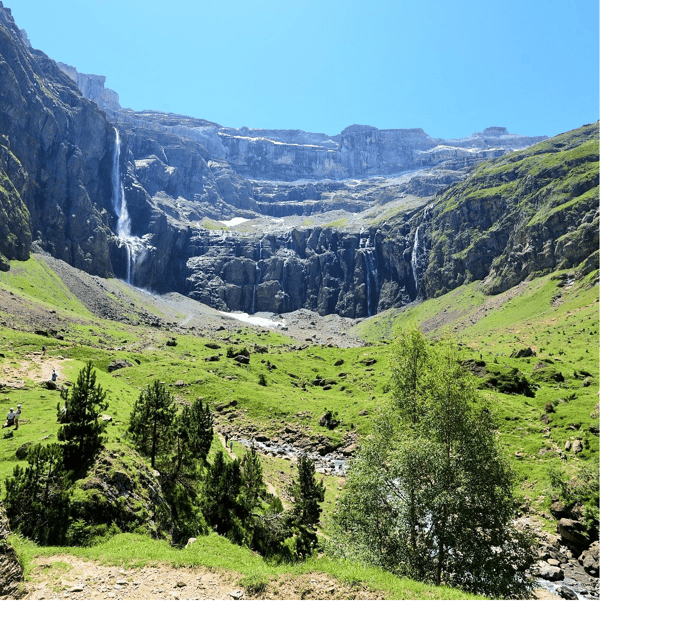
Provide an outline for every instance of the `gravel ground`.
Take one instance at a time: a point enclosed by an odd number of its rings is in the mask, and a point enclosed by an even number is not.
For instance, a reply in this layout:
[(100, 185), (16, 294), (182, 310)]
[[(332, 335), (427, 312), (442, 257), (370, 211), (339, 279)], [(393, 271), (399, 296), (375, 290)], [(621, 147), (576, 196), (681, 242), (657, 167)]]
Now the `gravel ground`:
[(38, 559), (25, 582), (25, 600), (354, 600), (385, 600), (385, 593), (370, 590), (360, 585), (349, 586), (326, 574), (315, 572), (297, 576), (285, 574), (273, 578), (260, 590), (247, 589), (239, 584), (242, 576), (231, 570), (202, 568), (174, 568), (165, 564), (133, 569), (102, 565), (70, 555), (62, 554)]

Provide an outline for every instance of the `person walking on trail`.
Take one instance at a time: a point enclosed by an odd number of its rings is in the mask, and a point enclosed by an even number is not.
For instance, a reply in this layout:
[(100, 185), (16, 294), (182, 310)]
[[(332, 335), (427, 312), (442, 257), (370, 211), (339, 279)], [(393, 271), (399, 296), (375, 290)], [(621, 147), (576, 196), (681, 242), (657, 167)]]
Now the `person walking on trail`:
[(55, 368), (52, 373), (51, 380), (53, 382), (55, 382), (57, 379), (58, 376), (55, 370)]

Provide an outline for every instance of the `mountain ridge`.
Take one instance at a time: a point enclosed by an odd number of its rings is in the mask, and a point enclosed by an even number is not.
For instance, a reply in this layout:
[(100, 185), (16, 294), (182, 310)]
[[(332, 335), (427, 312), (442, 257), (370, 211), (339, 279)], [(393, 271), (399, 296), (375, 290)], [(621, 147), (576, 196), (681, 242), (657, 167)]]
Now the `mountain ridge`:
[[(598, 198), (556, 190), (558, 212), (537, 222), (518, 205), (532, 183), (505, 166), (498, 186), (489, 186), (466, 195), (462, 186), (485, 165), (491, 180), (502, 158), (541, 153), (530, 143), (541, 138), (517, 136), (499, 125), (458, 140), (433, 139), (421, 129), (381, 129), (368, 125), (351, 125), (335, 136), (293, 130), (233, 129), (188, 116), (117, 108), (119, 96), (104, 86), (104, 76), (87, 76), (30, 48), (7, 9), (0, 7), (5, 95), (0, 110), (2, 184), (0, 226), (9, 232), (0, 242), (0, 252), (8, 259), (28, 257), (31, 243), (78, 268), (103, 277), (132, 278), (133, 284), (159, 292), (175, 291), (225, 311), (286, 313), (301, 308), (349, 317), (363, 317), (425, 297), (435, 296), (472, 279), (490, 278), (494, 293), (536, 272), (578, 265), (598, 250)], [(561, 165), (539, 175), (539, 200), (551, 210), (553, 201), (543, 196), (553, 177), (569, 170)], [(119, 230), (124, 215), (128, 221), (128, 235)], [(533, 161), (521, 159), (524, 172)], [(544, 154), (555, 165), (554, 152)], [(584, 221), (586, 232), (575, 232)]]

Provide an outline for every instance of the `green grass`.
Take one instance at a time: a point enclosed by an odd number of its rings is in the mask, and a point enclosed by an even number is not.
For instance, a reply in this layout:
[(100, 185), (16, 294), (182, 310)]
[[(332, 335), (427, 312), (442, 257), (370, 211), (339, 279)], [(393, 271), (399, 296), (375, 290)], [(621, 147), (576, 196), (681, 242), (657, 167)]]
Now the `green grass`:
[[(391, 364), (390, 340), (399, 330), (416, 325), (429, 337), (452, 337), (463, 360), (483, 360), (486, 375), (476, 380), (497, 411), (500, 442), (517, 473), (519, 498), (550, 532), (555, 524), (546, 517), (549, 464), (561, 465), (570, 472), (586, 462), (599, 461), (599, 275), (596, 271), (566, 287), (559, 273), (536, 278), (518, 287), (518, 295), (486, 296), (480, 283), (467, 284), (436, 298), (398, 310), (389, 310), (359, 324), (359, 332), (369, 345), (345, 349), (314, 345), (297, 351), (295, 342), (283, 334), (251, 328), (217, 332), (214, 338), (194, 333), (177, 334), (175, 347), (166, 344), (174, 336), (166, 327), (132, 326), (93, 317), (42, 262), (34, 260), (12, 264), (11, 272), (0, 272), (0, 287), (39, 309), (54, 309), (67, 320), (65, 340), (37, 335), (0, 309), (0, 363), (7, 372), (0, 387), (1, 410), (23, 403), (22, 423), (11, 439), (0, 439), (0, 480), (9, 476), (17, 463), (16, 449), (25, 443), (55, 442), (57, 430), (56, 407), (60, 400), (58, 392), (48, 390), (25, 371), (31, 360), (41, 360), (41, 347), (47, 346), (46, 358), (61, 364), (60, 382), (73, 379), (89, 360), (96, 365), (98, 382), (106, 389), (111, 419), (107, 426), (108, 447), (127, 461), (135, 455), (123, 438), (133, 404), (141, 391), (155, 380), (163, 382), (181, 405), (201, 397), (213, 407), (236, 401), (235, 417), (219, 416), (220, 424), (250, 425), (272, 436), (289, 424), (340, 442), (349, 429), (368, 435), (373, 419), (387, 395)], [(105, 562), (146, 562), (153, 558), (167, 558), (167, 562), (234, 563), (235, 570), (255, 578), (277, 572), (243, 550), (230, 551), (228, 561), (218, 545), (230, 544), (211, 535), (202, 549), (181, 551), (141, 536), (118, 536), (99, 545), (70, 552), (96, 554)], [(373, 577), (369, 569), (319, 558), (292, 570), (322, 570), (349, 579), (358, 571), (367, 584), (390, 584), (393, 576)], [(515, 367), (538, 387), (533, 398), (496, 392), (485, 384), (489, 375), (509, 375)], [(281, 490), (282, 470), (287, 481), (295, 474), (289, 462), (262, 456), (267, 480)], [(321, 522), (323, 528), (341, 490), (342, 480), (325, 477), (326, 495)], [(450, 597), (404, 586), (376, 586), (398, 597)], [(247, 347), (251, 354), (250, 365), (239, 365), (225, 355), (229, 347)], [(583, 452), (564, 461), (559, 453), (575, 438), (584, 442)], [(342, 422), (334, 431), (318, 425), (326, 410), (336, 411)], [(129, 360), (134, 365), (108, 374), (108, 364), (115, 359)], [(512, 358), (512, 352), (530, 346), (537, 354), (529, 358)], [(26, 556), (51, 552), (22, 543)], [(545, 377), (549, 370), (563, 376), (563, 383)], [(233, 444), (234, 453), (242, 458), (245, 449)], [(260, 373), (266, 376), (267, 386), (258, 385)], [(210, 456), (222, 446), (216, 438)], [(547, 402), (555, 409), (546, 415)], [(218, 361), (207, 360), (216, 353)]]
[[(409, 326), (417, 326), (429, 337), (449, 337), (456, 342), (461, 359), (484, 360), (486, 376), (476, 381), (498, 412), (500, 442), (518, 474), (520, 499), (539, 513), (542, 526), (552, 532), (554, 524), (546, 515), (547, 465), (554, 464), (573, 469), (584, 461), (599, 462), (600, 438), (593, 430), (599, 427), (599, 295), (598, 272), (593, 272), (570, 287), (559, 287), (561, 274), (556, 273), (535, 279), (521, 286), (520, 294), (508, 300), (508, 293), (494, 297), (484, 296), (481, 283), (467, 284), (444, 295), (404, 309), (387, 311), (361, 323), (361, 336), (368, 340), (386, 341)], [(486, 386), (487, 375), (506, 374), (516, 368), (538, 387), (533, 398), (496, 392)], [(567, 452), (567, 460), (563, 460), (559, 452), (565, 452), (565, 444), (577, 439), (583, 442), (584, 450), (576, 456)], [(539, 377), (543, 370), (555, 371), (563, 376), (563, 383)], [(512, 353), (526, 347), (532, 348), (536, 355), (528, 358), (512, 358)], [(555, 404), (555, 412), (548, 414), (549, 424), (542, 422), (547, 401)]]

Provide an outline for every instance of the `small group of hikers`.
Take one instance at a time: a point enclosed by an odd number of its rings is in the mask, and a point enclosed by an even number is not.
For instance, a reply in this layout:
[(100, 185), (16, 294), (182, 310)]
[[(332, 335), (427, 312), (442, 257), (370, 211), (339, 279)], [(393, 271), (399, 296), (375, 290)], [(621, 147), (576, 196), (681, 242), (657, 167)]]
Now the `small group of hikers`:
[(5, 428), (14, 427), (14, 429), (17, 429), (19, 424), (19, 416), (22, 412), (22, 405), (18, 403), (16, 412), (13, 406), (7, 414), (6, 424), (2, 427)]
[[(6, 421), (2, 428), (8, 428), (12, 427), (16, 430), (19, 425), (19, 417), (22, 412), (22, 404), (18, 402), (17, 409), (11, 407), (6, 417)], [(56, 382), (58, 375), (55, 369), (53, 369), (51, 377), (51, 382)]]

